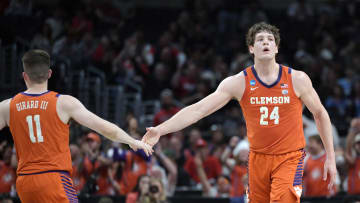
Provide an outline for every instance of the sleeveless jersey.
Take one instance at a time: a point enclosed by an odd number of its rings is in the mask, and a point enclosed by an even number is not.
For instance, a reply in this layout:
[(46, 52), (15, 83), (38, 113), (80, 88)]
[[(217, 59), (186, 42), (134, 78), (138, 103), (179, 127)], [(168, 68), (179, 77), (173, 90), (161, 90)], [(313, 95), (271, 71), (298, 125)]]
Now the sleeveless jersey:
[(255, 152), (267, 154), (282, 154), (298, 150), (305, 147), (305, 140), (303, 131), (302, 116), (302, 102), (296, 95), (293, 88), (291, 73), (291, 68), (280, 65), (278, 77), (274, 84), (268, 85), (261, 81), (256, 72), (254, 66), (246, 68), (243, 72), (245, 77), (246, 84), (242, 99), (239, 102), (241, 106), (246, 123), (247, 133), (250, 145), (250, 150)]
[(41, 94), (34, 94), (20, 93), (11, 99), (10, 106), (10, 117), (9, 126), (15, 144), (18, 162), (17, 174), (30, 174), (48, 171), (57, 170), (72, 172), (72, 164), (69, 146), (69, 125), (63, 123), (59, 117), (56, 110), (57, 100), (59, 95), (56, 92), (48, 91)]

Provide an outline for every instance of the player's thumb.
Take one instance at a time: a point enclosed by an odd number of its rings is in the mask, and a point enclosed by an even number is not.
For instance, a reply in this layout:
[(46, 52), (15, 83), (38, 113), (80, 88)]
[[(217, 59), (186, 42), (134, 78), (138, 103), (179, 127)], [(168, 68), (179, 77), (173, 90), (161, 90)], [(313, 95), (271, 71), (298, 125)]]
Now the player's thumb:
[(325, 165), (324, 169), (323, 178), (324, 181), (327, 179), (328, 169)]

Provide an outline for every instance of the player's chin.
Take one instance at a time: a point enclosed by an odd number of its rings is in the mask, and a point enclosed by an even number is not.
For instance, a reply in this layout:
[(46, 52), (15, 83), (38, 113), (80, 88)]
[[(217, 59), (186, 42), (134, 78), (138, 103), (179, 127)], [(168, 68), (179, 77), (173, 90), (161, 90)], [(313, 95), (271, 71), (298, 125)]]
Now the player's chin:
[(271, 60), (275, 57), (274, 56), (273, 54), (264, 54), (260, 56), (259, 59), (260, 60)]

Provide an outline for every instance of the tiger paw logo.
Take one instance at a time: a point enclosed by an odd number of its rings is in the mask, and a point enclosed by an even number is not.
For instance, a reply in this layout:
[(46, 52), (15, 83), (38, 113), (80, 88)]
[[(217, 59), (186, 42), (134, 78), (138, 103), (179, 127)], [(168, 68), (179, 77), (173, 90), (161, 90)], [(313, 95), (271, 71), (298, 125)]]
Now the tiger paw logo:
[(302, 188), (298, 186), (296, 186), (294, 187), (295, 193), (296, 193), (298, 197), (300, 197), (302, 193)]

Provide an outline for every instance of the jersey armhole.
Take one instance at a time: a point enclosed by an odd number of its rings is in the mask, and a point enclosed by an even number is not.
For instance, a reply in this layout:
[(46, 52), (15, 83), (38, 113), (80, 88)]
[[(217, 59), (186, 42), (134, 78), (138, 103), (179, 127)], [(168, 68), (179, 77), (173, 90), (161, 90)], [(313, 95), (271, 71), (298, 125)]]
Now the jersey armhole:
[(297, 94), (296, 96), (295, 88), (293, 84), (293, 77), (292, 79), (293, 75), (292, 72), (292, 68), (288, 67), (289, 82), (291, 89), (292, 95), (295, 97), (300, 99), (300, 98)]
[(241, 102), (247, 94), (248, 92), (248, 88), (247, 88), (249, 77), (249, 76), (246, 70), (248, 69), (245, 69), (241, 72), (243, 72), (244, 76), (245, 83), (244, 90), (243, 94), (240, 100), (237, 101), (240, 103), (241, 103)]
[(67, 126), (70, 126), (70, 123), (71, 117), (67, 123), (65, 123), (62, 121), (58, 112), (58, 108), (57, 110), (58, 106), (58, 104), (59, 100), (58, 100), (61, 95), (62, 94), (56, 94), (56, 108), (55, 106), (56, 115), (57, 119), (63, 124)]

